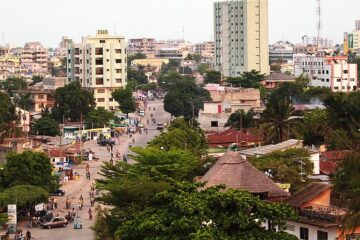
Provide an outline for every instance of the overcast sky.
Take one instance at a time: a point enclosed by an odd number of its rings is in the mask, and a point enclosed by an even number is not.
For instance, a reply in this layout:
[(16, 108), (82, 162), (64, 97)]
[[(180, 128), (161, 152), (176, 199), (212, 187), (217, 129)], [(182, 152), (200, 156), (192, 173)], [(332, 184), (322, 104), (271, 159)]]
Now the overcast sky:
[[(130, 38), (139, 37), (153, 37), (159, 39), (166, 39), (185, 38), (193, 42), (198, 42), (206, 40), (212, 40), (213, 32), (213, 0), (1, 0), (0, 9), (0, 33), (5, 36), (5, 43), (10, 42), (20, 46), (29, 41), (39, 41), (48, 47), (56, 47), (62, 36), (66, 35), (80, 42), (80, 36), (94, 35), (97, 29), (107, 29), (112, 33)], [(301, 35), (316, 35), (316, 0), (269, 0), (269, 38), (270, 43), (280, 40), (288, 40), (294, 43), (301, 42)], [(360, 18), (360, 0), (323, 0), (323, 36), (329, 37), (336, 43), (342, 40), (343, 32), (353, 30), (355, 19)], [(3, 41), (1, 35), (0, 45)]]

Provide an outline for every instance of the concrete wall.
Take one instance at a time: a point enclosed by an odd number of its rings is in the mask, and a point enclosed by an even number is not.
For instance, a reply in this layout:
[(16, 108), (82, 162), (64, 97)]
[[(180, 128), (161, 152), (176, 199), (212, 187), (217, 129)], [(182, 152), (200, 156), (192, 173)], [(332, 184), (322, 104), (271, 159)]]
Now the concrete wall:
[(318, 229), (320, 231), (327, 232), (328, 234), (328, 240), (336, 240), (337, 238), (337, 228), (322, 228), (315, 226), (310, 225), (302, 223), (295, 222), (291, 221), (287, 221), (287, 225), (288, 225), (286, 232), (295, 236), (300, 239), (300, 227), (308, 228), (309, 232), (309, 240), (317, 240), (317, 233)]

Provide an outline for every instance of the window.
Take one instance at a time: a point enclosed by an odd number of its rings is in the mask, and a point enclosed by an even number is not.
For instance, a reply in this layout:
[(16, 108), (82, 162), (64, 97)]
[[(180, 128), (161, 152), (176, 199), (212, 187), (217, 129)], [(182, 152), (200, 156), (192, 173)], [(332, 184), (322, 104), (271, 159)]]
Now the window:
[(103, 85), (103, 78), (96, 78), (96, 85)]
[(38, 99), (44, 99), (44, 94), (38, 94)]
[(218, 121), (211, 121), (211, 127), (218, 127)]
[(96, 58), (95, 60), (95, 64), (98, 65), (103, 65), (103, 59), (101, 58)]
[(122, 73), (122, 69), (115, 69), (115, 72), (118, 73)]
[(348, 70), (345, 70), (343, 71), (345, 75), (346, 74), (348, 73)]
[(100, 75), (103, 74), (103, 68), (96, 68), (96, 75)]
[(98, 55), (102, 55), (103, 53), (103, 49), (101, 48), (95, 48), (95, 54)]
[(98, 88), (97, 93), (105, 93), (105, 89), (99, 89)]
[(115, 53), (121, 54), (122, 50), (121, 52), (121, 49), (115, 49)]
[(300, 240), (309, 240), (309, 232), (308, 228), (300, 227)]
[(337, 86), (335, 86), (334, 89), (337, 90), (340, 88)]
[(337, 82), (341, 82), (341, 78), (340, 80), (338, 77)]
[(105, 40), (101, 40), (98, 42), (102, 43), (105, 43)]
[(122, 79), (116, 79), (116, 83), (122, 83)]
[(317, 234), (317, 239), (320, 240), (328, 240), (328, 233), (327, 232), (319, 231), (318, 229)]
[(99, 98), (98, 97), (97, 102), (105, 102), (105, 98)]
[(112, 102), (113, 102), (113, 98), (109, 98), (109, 101)]

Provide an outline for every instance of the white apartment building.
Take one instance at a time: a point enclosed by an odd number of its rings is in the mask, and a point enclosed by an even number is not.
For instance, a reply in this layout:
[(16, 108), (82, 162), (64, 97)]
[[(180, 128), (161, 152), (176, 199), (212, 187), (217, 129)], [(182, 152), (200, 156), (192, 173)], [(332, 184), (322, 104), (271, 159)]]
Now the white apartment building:
[(198, 43), (194, 45), (194, 53), (197, 54), (198, 54), (205, 58), (213, 58), (214, 56), (214, 42), (201, 42), (203, 43)]
[(98, 30), (98, 31), (95, 37), (84, 37), (82, 43), (78, 44), (71, 43), (68, 48), (67, 63), (67, 73), (68, 81), (79, 81), (82, 86), (83, 87), (87, 88), (93, 92), (97, 107), (104, 107), (109, 110), (117, 108), (118, 104), (112, 97), (112, 92), (115, 90), (126, 86), (127, 78), (127, 54), (125, 38), (117, 36), (110, 36), (107, 30)]
[(357, 73), (357, 64), (351, 64), (347, 63), (347, 56), (322, 56), (308, 55), (298, 54), (294, 56), (295, 76), (297, 77), (303, 74), (309, 77), (311, 86), (320, 87), (330, 88), (334, 92), (347, 92), (356, 91), (358, 86)]
[(246, 71), (257, 70), (264, 74), (269, 74), (268, 30), (268, 0), (257, 1), (251, 0), (239, 0), (235, 1), (214, 2), (214, 9), (215, 55), (215, 65), (217, 69), (223, 72), (224, 76), (231, 77), (236, 77)]

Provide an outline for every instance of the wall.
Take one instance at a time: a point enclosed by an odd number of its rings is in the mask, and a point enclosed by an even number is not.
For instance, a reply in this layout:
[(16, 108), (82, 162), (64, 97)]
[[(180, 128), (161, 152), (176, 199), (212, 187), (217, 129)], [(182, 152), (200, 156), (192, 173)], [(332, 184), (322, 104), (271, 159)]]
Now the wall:
[(313, 199), (307, 202), (309, 204), (321, 205), (326, 206), (330, 206), (330, 201), (331, 189), (327, 189), (326, 191), (322, 192), (322, 193), (317, 195), (316, 198)]
[[(327, 228), (327, 229), (302, 223), (295, 222), (291, 221), (287, 221), (288, 228), (284, 231), (290, 234), (294, 235), (298, 238), (300, 238), (300, 227), (308, 228), (309, 230), (309, 240), (317, 240), (317, 232), (318, 230), (329, 233), (328, 234), (328, 240), (336, 240), (337, 234), (337, 228)], [(295, 231), (291, 231), (294, 229), (290, 229), (289, 225), (293, 227), (295, 227), (294, 230)]]

